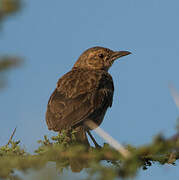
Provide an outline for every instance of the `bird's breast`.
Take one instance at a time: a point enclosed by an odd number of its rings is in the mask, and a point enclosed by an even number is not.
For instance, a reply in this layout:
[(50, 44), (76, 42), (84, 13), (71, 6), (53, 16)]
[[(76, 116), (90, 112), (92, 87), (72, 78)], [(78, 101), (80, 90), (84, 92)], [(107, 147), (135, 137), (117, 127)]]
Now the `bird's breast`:
[[(60, 78), (57, 84), (57, 90), (64, 94), (65, 96), (70, 98), (74, 98), (80, 95), (85, 93), (89, 93), (93, 91), (94, 90), (99, 88), (100, 85), (101, 89), (103, 85), (104, 86), (114, 89), (113, 88), (110, 84), (111, 84), (112, 80), (112, 77), (104, 71), (98, 71), (76, 70), (72, 70)], [(110, 83), (106, 83), (109, 81)]]

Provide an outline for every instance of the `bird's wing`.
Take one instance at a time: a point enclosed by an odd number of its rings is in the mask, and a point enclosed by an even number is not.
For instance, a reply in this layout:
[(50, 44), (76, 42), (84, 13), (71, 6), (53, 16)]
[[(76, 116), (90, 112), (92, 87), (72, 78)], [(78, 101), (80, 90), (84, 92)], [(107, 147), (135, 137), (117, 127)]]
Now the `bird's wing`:
[(51, 129), (55, 131), (59, 131), (63, 129), (68, 129), (76, 125), (84, 120), (92, 114), (96, 109), (101, 108), (108, 107), (112, 105), (113, 90), (114, 90), (112, 78), (108, 73), (104, 72), (99, 72), (75, 71), (71, 71), (65, 75), (57, 82), (57, 87), (52, 94), (49, 100), (46, 114), (46, 118), (47, 124), (49, 129)]

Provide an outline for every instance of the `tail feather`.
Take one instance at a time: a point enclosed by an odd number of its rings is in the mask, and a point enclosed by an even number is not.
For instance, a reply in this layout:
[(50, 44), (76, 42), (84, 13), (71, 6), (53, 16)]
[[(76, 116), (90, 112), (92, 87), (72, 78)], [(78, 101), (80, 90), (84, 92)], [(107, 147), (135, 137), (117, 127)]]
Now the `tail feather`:
[[(84, 168), (88, 167), (88, 162), (87, 164), (86, 160), (80, 159), (77, 158), (79, 157), (72, 157), (69, 159), (72, 172), (79, 172)], [(80, 127), (75, 128), (75, 132), (76, 131), (74, 135), (75, 135), (75, 138), (78, 143), (86, 145), (88, 147), (90, 146), (86, 133), (84, 128), (80, 126)]]
[(88, 146), (90, 146), (86, 133), (85, 129), (83, 128), (85, 127), (80, 126), (76, 128), (75, 127), (76, 134), (75, 132), (75, 137), (76, 141), (82, 144), (84, 144)]

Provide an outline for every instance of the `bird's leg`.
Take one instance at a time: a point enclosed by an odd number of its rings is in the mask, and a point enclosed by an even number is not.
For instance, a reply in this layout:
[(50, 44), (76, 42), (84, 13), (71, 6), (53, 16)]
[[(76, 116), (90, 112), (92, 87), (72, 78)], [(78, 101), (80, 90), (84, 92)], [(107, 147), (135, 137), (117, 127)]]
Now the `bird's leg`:
[(101, 147), (96, 141), (88, 129), (87, 132), (94, 144), (96, 148), (101, 148)]

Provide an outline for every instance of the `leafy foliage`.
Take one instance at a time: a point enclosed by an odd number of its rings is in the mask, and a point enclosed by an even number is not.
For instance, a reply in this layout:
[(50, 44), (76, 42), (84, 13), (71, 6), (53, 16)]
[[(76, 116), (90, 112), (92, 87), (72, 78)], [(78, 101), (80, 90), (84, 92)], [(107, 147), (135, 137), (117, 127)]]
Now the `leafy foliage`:
[(19, 65), (20, 65), (21, 60), (20, 59), (15, 57), (11, 57), (5, 56), (6, 57), (1, 57), (0, 60), (0, 72), (6, 71), (7, 70), (13, 67), (15, 67)]
[(86, 168), (88, 175), (87, 179), (95, 178), (100, 179), (113, 179), (117, 177), (121, 177), (126, 178), (131, 177), (135, 177), (139, 169), (143, 168), (144, 171), (154, 163), (158, 163), (162, 165), (167, 163), (174, 165), (176, 160), (179, 159), (179, 141), (168, 140), (160, 135), (153, 140), (151, 144), (139, 147), (134, 147), (129, 145), (126, 147), (131, 153), (130, 157), (126, 159), (121, 156), (119, 152), (110, 147), (108, 144), (104, 144), (102, 148), (87, 147), (81, 144), (77, 144), (74, 139), (69, 141), (69, 137), (64, 132), (48, 140), (47, 136), (44, 136), (44, 140), (39, 140), (40, 146), (36, 151), (35, 149), (35, 154), (30, 154), (26, 152), (19, 145), (19, 141), (15, 142), (11, 140), (9, 144), (4, 146), (0, 147), (0, 178), (4, 178), (4, 179), (12, 177), (14, 170), (18, 170), (22, 172), (29, 172), (26, 170), (31, 169), (38, 170), (46, 166), (50, 162), (56, 163), (57, 172), (63, 172), (64, 168), (67, 169), (71, 168), (72, 172), (79, 172)]
[(6, 83), (4, 76), (5, 73), (12, 68), (17, 67), (21, 64), (22, 60), (21, 59), (16, 57), (4, 56), (5, 57), (0, 57), (0, 89), (2, 86), (3, 88)]
[[(21, 6), (21, 0), (0, 0), (0, 23), (2, 23), (4, 19), (10, 15), (14, 14), (14, 13), (18, 12)], [(6, 83), (4, 79), (4, 72), (14, 67), (18, 66), (22, 62), (19, 58), (10, 56), (3, 56), (1, 57), (0, 58), (0, 87), (4, 87), (5, 83)]]
[(0, 0), (0, 21), (1, 21), (6, 17), (19, 11), (19, 10), (21, 6), (21, 0)]

